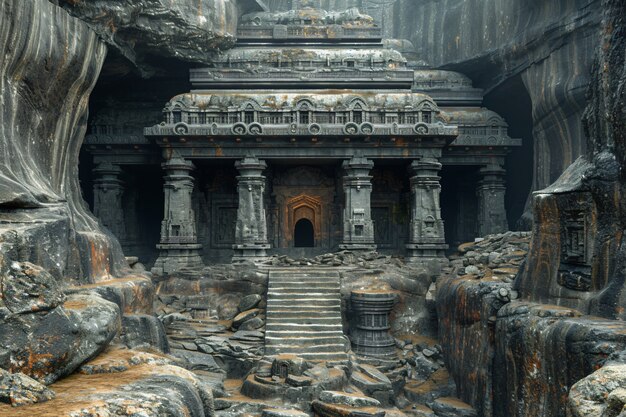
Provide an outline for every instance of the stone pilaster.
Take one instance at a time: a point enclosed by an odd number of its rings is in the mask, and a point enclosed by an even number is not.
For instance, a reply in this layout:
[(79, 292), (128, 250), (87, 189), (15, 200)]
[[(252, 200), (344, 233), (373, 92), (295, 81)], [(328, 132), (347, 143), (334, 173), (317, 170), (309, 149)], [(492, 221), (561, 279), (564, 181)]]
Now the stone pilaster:
[(180, 157), (174, 157), (162, 165), (165, 172), (164, 197), (164, 218), (161, 225), (161, 237), (160, 244), (156, 247), (161, 251), (152, 272), (158, 275), (169, 274), (176, 272), (183, 268), (196, 268), (202, 266), (200, 252), (202, 245), (198, 244), (195, 214), (192, 205), (192, 195), (194, 187), (194, 178), (190, 175), (194, 168), (193, 163)]
[(374, 165), (372, 161), (362, 157), (354, 157), (348, 161), (344, 161), (343, 166), (345, 173), (343, 180), (343, 184), (345, 197), (343, 219), (343, 239), (340, 249), (354, 251), (371, 251), (376, 250), (374, 235), (374, 226), (371, 215), (371, 198), (372, 186), (370, 172)]
[(267, 251), (271, 247), (268, 241), (266, 214), (264, 203), (264, 198), (266, 177), (262, 175), (268, 164), (253, 157), (247, 157), (242, 160), (236, 162), (235, 166), (240, 174), (237, 178), (238, 182), (239, 208), (238, 206), (237, 217), (233, 262), (251, 261), (257, 262), (267, 258)]
[(94, 180), (94, 214), (99, 219), (100, 223), (113, 233), (117, 237), (120, 242), (126, 240), (126, 230), (122, 203), (122, 199), (124, 191), (124, 184), (120, 177), (123, 171), (120, 166), (106, 162), (98, 164), (93, 170)]
[(479, 236), (502, 233), (508, 231), (508, 225), (505, 204), (505, 194), (506, 190), (505, 181), (505, 177), (506, 171), (500, 165), (488, 165), (480, 169), (480, 178), (477, 189), (478, 205), (478, 222), (479, 226), (478, 231)]
[(441, 187), (439, 173), (442, 166), (436, 159), (425, 158), (420, 160), (414, 161), (411, 165), (412, 176), (410, 180), (411, 194), (411, 209), (409, 240), (407, 246), (407, 259), (412, 262), (422, 263), (426, 266), (435, 274), (439, 271), (441, 264), (445, 259), (445, 251), (448, 247), (445, 243), (444, 223), (441, 217), (440, 198)]

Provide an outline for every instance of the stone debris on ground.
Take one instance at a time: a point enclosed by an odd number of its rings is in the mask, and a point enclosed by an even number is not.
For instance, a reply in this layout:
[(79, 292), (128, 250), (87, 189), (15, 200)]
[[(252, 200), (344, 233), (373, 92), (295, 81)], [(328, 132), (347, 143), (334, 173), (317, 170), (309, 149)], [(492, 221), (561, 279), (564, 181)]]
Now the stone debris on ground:
[(0, 402), (5, 402), (15, 407), (38, 403), (48, 401), (55, 397), (55, 393), (49, 388), (37, 381), (21, 373), (11, 374), (0, 367)]
[(478, 239), (474, 242), (465, 243), (460, 245), (456, 254), (450, 256), (450, 266), (444, 269), (444, 274), (455, 274), (459, 276), (473, 276), (477, 279), (489, 278), (496, 279), (509, 283), (513, 282), (528, 252), (530, 243), (531, 233), (527, 232), (507, 232), (501, 234), (491, 235)]
[(402, 256), (393, 255), (393, 256), (381, 254), (377, 252), (373, 251), (362, 253), (357, 253), (346, 250), (334, 253), (328, 253), (316, 256), (312, 258), (304, 258), (294, 259), (286, 255), (276, 255), (271, 257), (263, 263), (264, 265), (279, 266), (331, 266), (335, 267), (350, 266), (357, 266), (372, 269), (386, 265), (392, 265), (398, 267), (404, 266), (405, 262)]

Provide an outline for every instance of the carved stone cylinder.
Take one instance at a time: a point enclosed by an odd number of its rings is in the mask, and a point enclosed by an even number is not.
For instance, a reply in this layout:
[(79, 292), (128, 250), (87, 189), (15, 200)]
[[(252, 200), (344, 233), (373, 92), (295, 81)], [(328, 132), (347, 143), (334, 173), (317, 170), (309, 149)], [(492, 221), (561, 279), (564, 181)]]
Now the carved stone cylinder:
[(358, 317), (358, 323), (355, 329), (351, 333), (352, 350), (358, 355), (380, 357), (387, 357), (396, 355), (395, 346), (395, 340), (388, 332), (390, 328), (389, 317), (395, 303), (396, 296), (393, 292), (376, 290), (356, 290), (351, 292), (351, 302), (352, 308)]

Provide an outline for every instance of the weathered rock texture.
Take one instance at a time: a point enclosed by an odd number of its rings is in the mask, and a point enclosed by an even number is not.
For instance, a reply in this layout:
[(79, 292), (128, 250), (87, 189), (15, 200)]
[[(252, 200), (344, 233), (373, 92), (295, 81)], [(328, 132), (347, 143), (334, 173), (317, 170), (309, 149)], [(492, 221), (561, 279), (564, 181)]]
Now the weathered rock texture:
[(0, 415), (16, 417), (44, 416), (83, 417), (112, 416), (119, 417), (143, 416), (150, 417), (164, 416), (181, 417), (206, 417), (213, 416), (213, 398), (210, 390), (190, 372), (172, 365), (171, 360), (161, 356), (116, 349), (111, 349), (97, 359), (86, 364), (75, 374), (50, 386), (56, 393), (56, 397), (48, 402), (25, 407), (11, 409), (9, 405), (0, 405)]
[(218, 49), (227, 49), (233, 45), (238, 13), (237, 0), (202, 0), (198, 1), (186, 0), (173, 2), (164, 0), (124, 1), (96, 0), (60, 0), (59, 2), (66, 11), (84, 21), (109, 44), (140, 69), (146, 76), (157, 71), (159, 61), (168, 58), (192, 62), (207, 63), (211, 55)]
[(623, 231), (626, 226), (626, 212), (623, 199), (626, 182), (624, 171), (626, 159), (626, 113), (624, 104), (626, 92), (626, 42), (624, 34), (626, 30), (626, 12), (621, 1), (603, 1), (603, 25), (602, 36), (589, 93), (590, 102), (585, 114), (585, 128), (589, 135), (588, 152), (569, 168), (554, 185), (535, 194), (534, 201), (535, 218), (533, 239), (528, 261), (520, 276), (518, 286), (522, 296), (534, 300), (573, 307), (583, 312), (609, 318), (626, 318), (626, 294), (624, 270), (626, 259)]
[(12, 260), (29, 261), (42, 266), (58, 278), (65, 277), (81, 282), (87, 282), (121, 273), (124, 264), (118, 244), (103, 231), (83, 204), (78, 181), (78, 156), (86, 126), (88, 98), (99, 73), (107, 49), (93, 31), (58, 7), (46, 1), (17, 2), (4, 0), (0, 2), (0, 18), (2, 25), (0, 44), (4, 54), (0, 67), (0, 92), (3, 104), (0, 113), (0, 235), (3, 242), (0, 255)]

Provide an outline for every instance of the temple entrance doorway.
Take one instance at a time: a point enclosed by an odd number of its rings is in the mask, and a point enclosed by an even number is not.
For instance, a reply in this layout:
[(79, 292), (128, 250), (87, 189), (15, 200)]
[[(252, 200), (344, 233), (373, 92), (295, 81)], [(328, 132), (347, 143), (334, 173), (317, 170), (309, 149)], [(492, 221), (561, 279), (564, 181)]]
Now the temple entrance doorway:
[(335, 200), (336, 186), (334, 175), (336, 167), (310, 166), (283, 166), (277, 165), (275, 169), (272, 184), (273, 207), (271, 220), (274, 242), (273, 246), (276, 253), (286, 254), (292, 256), (311, 257), (321, 253), (332, 251), (335, 244), (335, 231), (341, 232), (338, 213), (339, 208)]
[(294, 231), (294, 247), (299, 248), (310, 248), (315, 247), (314, 227), (311, 221), (305, 218), (298, 220), (295, 226)]

